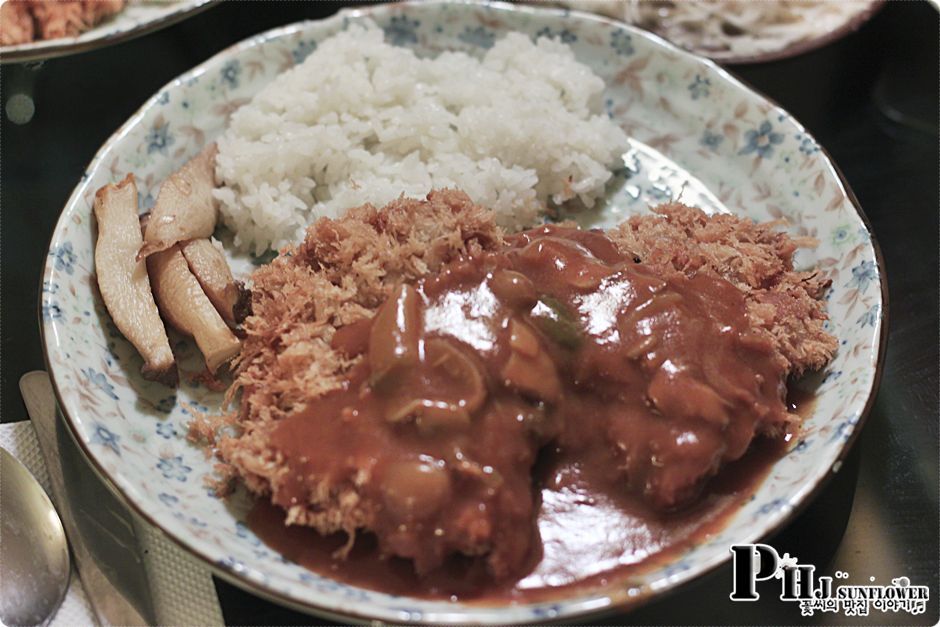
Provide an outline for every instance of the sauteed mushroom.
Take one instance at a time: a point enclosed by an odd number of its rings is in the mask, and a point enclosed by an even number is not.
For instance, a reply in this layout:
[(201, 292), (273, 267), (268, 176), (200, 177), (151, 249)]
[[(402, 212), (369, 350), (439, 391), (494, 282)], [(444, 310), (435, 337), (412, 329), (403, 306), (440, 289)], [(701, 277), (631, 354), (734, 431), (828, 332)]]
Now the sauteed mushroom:
[(155, 252), (167, 249), (179, 242), (192, 239), (209, 237), (214, 231), (218, 215), (217, 203), (212, 195), (214, 184), (214, 166), (217, 149), (215, 144), (211, 144), (162, 183), (155, 203), (138, 257), (142, 259)]
[(399, 368), (416, 364), (419, 359), (419, 345), (421, 326), (421, 297), (411, 285), (401, 284), (376, 314), (370, 333), (369, 348), (369, 357), (372, 370), (372, 383), (378, 385), (382, 384), (388, 375)]
[(245, 309), (241, 305), (245, 299), (250, 297), (250, 293), (240, 283), (235, 281), (221, 249), (209, 239), (196, 239), (180, 244), (180, 249), (184, 256), (192, 273), (196, 278), (210, 300), (224, 320), (232, 326), (242, 321), (237, 319), (239, 311)]
[(152, 293), (145, 263), (134, 258), (142, 242), (141, 229), (137, 211), (138, 196), (134, 174), (129, 174), (120, 184), (103, 186), (95, 195), (94, 210), (98, 225), (98, 234), (95, 252), (96, 273), (100, 292), (115, 325), (143, 356), (145, 362), (141, 372), (145, 378), (159, 381), (168, 385), (175, 385), (178, 380), (177, 368), (164, 326)]
[(215, 373), (220, 366), (234, 357), (240, 351), (240, 343), (216, 310), (191, 271), (178, 245), (174, 245), (170, 249), (152, 254), (146, 259), (154, 294), (161, 312), (168, 323), (181, 332), (194, 338), (205, 359), (210, 372)]

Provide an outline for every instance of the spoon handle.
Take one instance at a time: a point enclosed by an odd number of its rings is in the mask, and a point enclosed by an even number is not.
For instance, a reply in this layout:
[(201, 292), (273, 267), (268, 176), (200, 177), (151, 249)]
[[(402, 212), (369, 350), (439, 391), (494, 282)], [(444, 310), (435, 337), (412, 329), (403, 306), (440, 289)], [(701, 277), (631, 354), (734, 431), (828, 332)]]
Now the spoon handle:
[(48, 375), (44, 372), (29, 372), (20, 379), (20, 387), (26, 407), (38, 437), (49, 475), (53, 500), (62, 519), (72, 551), (75, 565), (83, 586), (100, 625), (145, 625), (150, 624), (111, 582), (94, 557), (77, 521), (65, 488), (65, 480), (58, 445), (55, 397)]

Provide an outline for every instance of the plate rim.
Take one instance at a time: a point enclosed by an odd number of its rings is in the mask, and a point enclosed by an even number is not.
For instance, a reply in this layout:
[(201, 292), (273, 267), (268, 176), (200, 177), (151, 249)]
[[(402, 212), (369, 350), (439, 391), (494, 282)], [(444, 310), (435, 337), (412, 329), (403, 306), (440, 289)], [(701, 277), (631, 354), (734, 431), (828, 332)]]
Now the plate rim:
[(125, 30), (103, 34), (99, 36), (79, 41), (80, 36), (102, 26), (100, 24), (77, 36), (56, 38), (6, 46), (0, 46), (0, 65), (41, 61), (95, 50), (134, 39), (172, 25), (186, 18), (198, 14), (223, 0), (180, 0), (180, 5), (173, 10), (148, 21), (142, 22)]
[[(521, 606), (508, 605), (462, 608), (453, 612), (424, 612), (417, 622), (392, 608), (381, 614), (350, 607), (340, 610), (297, 599), (284, 592), (266, 586), (243, 573), (225, 567), (163, 526), (141, 506), (134, 502), (109, 475), (91, 452), (66, 408), (50, 363), (50, 343), (41, 314), (43, 293), (40, 288), (37, 309), (44, 363), (52, 384), (58, 408), (72, 439), (96, 475), (119, 501), (192, 557), (209, 567), (212, 574), (269, 601), (305, 613), (346, 620), (406, 622), (422, 624), (462, 624), (469, 620), (486, 624), (506, 624), (495, 614), (512, 607), (538, 607), (552, 604), (537, 602)], [(494, 8), (510, 12), (544, 12), (557, 14), (575, 14), (580, 19), (615, 25), (663, 46), (671, 53), (689, 57), (716, 72), (733, 87), (761, 98), (781, 111), (786, 112), (776, 101), (732, 74), (717, 61), (683, 49), (656, 34), (617, 20), (581, 11), (542, 7), (522, 6), (498, 0), (405, 0), (398, 2), (343, 8), (326, 18), (297, 21), (249, 36), (223, 49), (160, 87), (102, 144), (83, 171), (88, 172), (149, 109), (166, 90), (204, 73), (207, 67), (238, 50), (301, 30), (311, 25), (370, 15), (374, 9), (405, 9), (415, 6), (459, 4)], [(826, 149), (819, 145), (828, 170), (838, 181), (846, 199), (860, 219), (869, 237), (878, 270), (880, 299), (878, 347), (871, 384), (857, 423), (827, 470), (802, 487), (788, 500), (788, 504), (764, 530), (741, 541), (758, 541), (774, 535), (787, 525), (811, 503), (828, 483), (856, 444), (874, 405), (882, 380), (888, 335), (888, 285), (884, 258), (869, 219), (845, 177)], [(569, 620), (633, 610), (653, 600), (668, 597), (721, 567), (730, 560), (730, 552), (725, 557), (718, 553), (693, 574), (679, 573), (662, 589), (645, 588), (638, 594), (631, 596), (623, 592), (615, 596), (609, 592), (582, 599), (579, 606), (594, 600), (596, 607), (572, 608), (550, 620)], [(51, 250), (66, 216), (66, 210), (79, 196), (83, 186), (81, 180), (68, 198), (51, 233), (46, 250)], [(790, 120), (807, 136), (813, 137), (795, 117), (787, 113)], [(50, 262), (48, 257), (39, 280), (41, 285)], [(526, 624), (525, 620), (514, 619), (511, 624)], [(602, 599), (608, 601), (603, 606), (595, 603)], [(200, 0), (206, 4), (219, 0)]]

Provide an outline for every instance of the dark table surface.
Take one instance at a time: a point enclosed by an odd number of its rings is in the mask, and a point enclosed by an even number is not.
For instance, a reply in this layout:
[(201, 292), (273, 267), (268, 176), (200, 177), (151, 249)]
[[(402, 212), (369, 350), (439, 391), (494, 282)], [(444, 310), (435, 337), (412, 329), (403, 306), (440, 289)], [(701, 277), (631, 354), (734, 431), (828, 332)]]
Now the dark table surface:
[[(846, 570), (856, 582), (870, 576), (884, 584), (901, 575), (932, 590), (926, 615), (872, 613), (868, 618), (826, 614), (803, 619), (797, 607), (764, 594), (757, 604), (734, 604), (729, 601), (731, 570), (724, 567), (663, 599), (628, 614), (606, 618), (603, 623), (672, 624), (935, 624), (938, 620), (938, 465), (938, 109), (938, 13), (927, 2), (889, 2), (860, 32), (818, 51), (786, 61), (732, 68), (738, 75), (782, 105), (804, 123), (840, 166), (870, 219), (885, 256), (890, 293), (888, 348), (880, 390), (863, 432), (842, 469), (806, 510), (770, 542), (782, 553), (787, 552), (829, 574)], [(0, 76), (4, 104), (12, 93), (32, 89), (36, 115), (26, 125), (13, 124), (5, 115), (0, 130), (0, 330), (2, 334), (0, 416), (4, 422), (27, 419), (16, 383), (24, 372), (43, 367), (36, 311), (39, 279), (52, 229), (63, 205), (96, 150), (144, 101), (166, 82), (235, 42), (266, 29), (336, 12), (339, 2), (226, 2), (172, 27), (117, 46), (31, 66), (3, 66)], [(321, 624), (317, 619), (281, 608), (216, 580), (227, 624)]]

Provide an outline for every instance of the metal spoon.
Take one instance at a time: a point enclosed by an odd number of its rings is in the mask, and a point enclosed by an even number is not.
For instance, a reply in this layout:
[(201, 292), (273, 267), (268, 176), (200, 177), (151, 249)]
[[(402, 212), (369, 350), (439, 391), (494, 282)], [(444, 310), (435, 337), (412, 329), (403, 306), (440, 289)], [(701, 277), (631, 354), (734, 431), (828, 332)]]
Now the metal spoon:
[(70, 578), (70, 560), (67, 541), (61, 521), (51, 501), (35, 478), (23, 465), (4, 449), (0, 448), (0, 569), (0, 619), (7, 625), (46, 625), (64, 599)]

